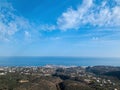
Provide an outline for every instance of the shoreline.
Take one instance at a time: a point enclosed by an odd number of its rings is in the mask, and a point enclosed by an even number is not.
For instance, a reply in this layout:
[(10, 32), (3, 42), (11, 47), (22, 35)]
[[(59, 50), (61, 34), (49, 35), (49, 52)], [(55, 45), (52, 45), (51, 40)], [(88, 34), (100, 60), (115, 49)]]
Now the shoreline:
[(91, 67), (120, 67), (120, 66), (110, 65), (94, 65), (86, 66), (82, 66), (78, 65), (80, 66), (74, 65), (55, 65), (48, 64), (44, 65), (37, 65), (39, 66), (33, 65), (0, 65), (0, 69), (2, 67), (27, 67), (25, 68), (29, 67), (33, 68), (31, 67), (36, 67), (37, 69), (37, 67), (50, 68), (71, 68), (80, 67), (84, 68)]

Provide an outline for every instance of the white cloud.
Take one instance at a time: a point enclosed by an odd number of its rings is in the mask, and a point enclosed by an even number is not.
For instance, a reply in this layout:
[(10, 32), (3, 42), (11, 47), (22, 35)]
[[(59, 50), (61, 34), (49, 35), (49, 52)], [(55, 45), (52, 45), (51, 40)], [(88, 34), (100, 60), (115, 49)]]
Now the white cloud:
[(93, 42), (94, 41), (98, 41), (100, 39), (97, 37), (92, 37)]
[(59, 40), (63, 38), (59, 37), (52, 37), (49, 39), (54, 40)]
[(42, 24), (44, 25), (39, 25), (38, 29), (40, 30), (49, 31), (55, 30), (57, 27), (54, 25)]
[(119, 6), (120, 4), (120, 0), (114, 0), (116, 1)]
[[(32, 22), (31, 22), (26, 18), (22, 17), (24, 16), (18, 15), (17, 10), (13, 8), (12, 4), (5, 1), (3, 2), (0, 1), (0, 41), (11, 41), (15, 40), (16, 41), (18, 39), (25, 40), (23, 39), (28, 40), (34, 39), (33, 40), (36, 38), (39, 38), (40, 34), (39, 30), (40, 31), (42, 30), (47, 31), (51, 31), (56, 29), (57, 27), (55, 25), (43, 24), (37, 25), (36, 23)], [(18, 35), (19, 37), (19, 38), (15, 35), (20, 34)]]
[(30, 39), (31, 37), (31, 36), (30, 32), (26, 31), (24, 33), (26, 39)]
[(78, 29), (80, 25), (80, 24), (84, 23), (83, 18), (86, 13), (87, 13), (89, 8), (93, 5), (93, 1), (91, 0), (84, 0), (82, 5), (80, 7), (79, 6), (77, 10), (74, 10), (71, 8), (68, 9), (66, 13), (65, 11), (60, 18), (59, 16), (57, 23), (60, 29), (64, 30), (69, 29)]
[[(58, 19), (57, 22), (57, 26), (58, 24), (59, 29), (63, 30), (74, 29), (78, 29), (84, 26), (88, 26), (87, 25), (94, 27), (104, 27), (109, 28), (113, 27), (117, 28), (115, 27), (120, 27), (120, 15), (119, 10), (120, 12), (120, 6), (117, 4), (120, 3), (120, 0), (113, 1), (105, 0), (101, 1), (100, 4), (95, 3), (95, 0), (83, 0), (82, 6), (81, 4), (76, 10), (72, 8), (68, 8), (68, 10), (61, 15)], [(116, 4), (112, 6), (108, 3), (111, 2), (111, 3), (115, 2)]]
[[(23, 32), (23, 36), (26, 36), (23, 38), (30, 37), (35, 37), (36, 33), (38, 34), (40, 30), (48, 31), (57, 30), (57, 29), (61, 30), (65, 30), (76, 29), (76, 30), (82, 27), (93, 26), (91, 27), (109, 28), (119, 28), (120, 26), (120, 12), (119, 14), (120, 8), (120, 0), (111, 0), (111, 3), (113, 2), (113, 1), (117, 3), (111, 7), (108, 3), (109, 0), (102, 0), (99, 4), (95, 3), (95, 0), (83, 0), (82, 4), (76, 9), (70, 8), (68, 8), (66, 12), (63, 12), (61, 16), (57, 19), (56, 25), (49, 24), (37, 25), (34, 23), (29, 22), (28, 19), (25, 18), (17, 14), (17, 11), (13, 8), (11, 4), (7, 2), (0, 2), (0, 40), (8, 41), (12, 39), (11, 38), (19, 32)], [(34, 36), (32, 35), (35, 34)], [(58, 39), (57, 37), (56, 39)]]
[(31, 28), (31, 26), (28, 20), (16, 14), (16, 10), (14, 9), (10, 3), (6, 2), (1, 2), (0, 7), (0, 40), (5, 40), (9, 41), (11, 37), (21, 30), (27, 30)]

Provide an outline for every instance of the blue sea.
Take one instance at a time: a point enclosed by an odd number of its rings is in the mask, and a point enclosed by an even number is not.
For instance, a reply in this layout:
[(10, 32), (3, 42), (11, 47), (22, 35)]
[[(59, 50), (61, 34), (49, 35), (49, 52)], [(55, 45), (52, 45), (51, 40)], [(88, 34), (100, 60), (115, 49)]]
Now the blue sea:
[(52, 65), (56, 65), (71, 66), (90, 66), (101, 65), (116, 66), (120, 66), (120, 58), (97, 58), (81, 57), (0, 57), (0, 66), (39, 66)]

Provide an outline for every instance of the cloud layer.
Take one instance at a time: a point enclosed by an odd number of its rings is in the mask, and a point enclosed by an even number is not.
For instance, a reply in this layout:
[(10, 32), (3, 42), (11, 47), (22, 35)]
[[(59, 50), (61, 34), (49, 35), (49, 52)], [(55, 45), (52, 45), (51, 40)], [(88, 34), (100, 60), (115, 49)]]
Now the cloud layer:
[(1, 2), (0, 7), (0, 40), (9, 41), (12, 37), (13, 36), (18, 32), (20, 31), (24, 32), (30, 28), (30, 24), (28, 20), (23, 17), (16, 14), (17, 13), (15, 9), (14, 9), (10, 3), (6, 2)]
[(36, 24), (35, 22), (31, 22), (26, 18), (25, 18), (22, 16), (18, 15), (17, 11), (13, 8), (11, 4), (7, 2), (0, 2), (0, 42), (1, 40), (6, 41), (13, 40), (14, 36), (18, 33), (19, 34), (23, 34), (22, 36), (28, 40), (32, 37), (36, 37), (37, 34), (40, 34), (40, 30), (45, 31), (62, 30), (62, 31), (73, 30), (77, 30), (83, 28), (89, 28), (87, 27), (94, 28), (103, 28), (104, 31), (106, 27), (108, 29), (114, 28), (115, 30), (116, 28), (119, 29), (120, 27), (120, 0), (102, 0), (98, 2), (97, 1), (99, 0), (83, 0), (81, 5), (79, 5), (76, 9), (71, 7), (72, 8), (68, 8), (65, 12), (64, 11), (61, 15), (56, 21), (56, 24), (52, 24), (52, 22), (50, 25), (46, 23), (47, 24), (40, 25), (42, 24)]
[(109, 28), (114, 27), (120, 27), (120, 12), (119, 14), (120, 8), (120, 0), (101, 0), (98, 5), (97, 1), (96, 3), (97, 0), (83, 0), (82, 6), (81, 4), (77, 9), (69, 8), (68, 8), (66, 12), (65, 12), (59, 17), (57, 21), (57, 26), (58, 24), (59, 29), (64, 30), (74, 29), (78, 29), (82, 27), (88, 27), (86, 26), (95, 27)]

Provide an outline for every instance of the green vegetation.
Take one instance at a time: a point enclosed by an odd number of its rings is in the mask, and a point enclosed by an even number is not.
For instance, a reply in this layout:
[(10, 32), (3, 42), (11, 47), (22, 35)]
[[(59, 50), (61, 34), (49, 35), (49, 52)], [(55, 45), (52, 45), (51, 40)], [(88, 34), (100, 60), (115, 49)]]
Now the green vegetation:
[[(0, 77), (0, 90), (120, 90), (120, 80), (119, 75), (120, 72), (118, 67), (114, 68), (116, 67), (94, 66), (96, 67), (91, 67), (83, 68), (79, 67), (61, 68), (55, 68), (57, 67), (51, 68), (44, 68), (46, 67), (41, 68), (37, 68), (31, 67), (27, 68), (21, 67), (12, 68), (13, 71), (11, 73), (11, 69), (9, 68), (2, 71)], [(9, 71), (10, 69), (10, 73)]]

